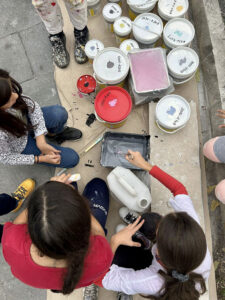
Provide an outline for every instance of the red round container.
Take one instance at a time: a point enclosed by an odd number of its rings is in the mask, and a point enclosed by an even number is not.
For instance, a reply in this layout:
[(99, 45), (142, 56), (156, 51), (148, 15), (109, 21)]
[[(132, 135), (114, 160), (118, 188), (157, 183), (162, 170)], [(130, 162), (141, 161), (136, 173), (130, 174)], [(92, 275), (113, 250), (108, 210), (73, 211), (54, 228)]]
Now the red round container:
[(90, 95), (92, 99), (93, 98), (95, 97), (96, 85), (96, 81), (94, 77), (90, 75), (82, 75), (77, 81), (77, 88), (80, 93), (85, 97), (87, 95), (90, 100)]
[(104, 123), (107, 127), (112, 128), (117, 128), (122, 126), (125, 122), (131, 111), (132, 107), (132, 100), (128, 92), (124, 89), (120, 87), (116, 86), (110, 86), (103, 89), (98, 93), (94, 103), (95, 107), (96, 116), (99, 121)]

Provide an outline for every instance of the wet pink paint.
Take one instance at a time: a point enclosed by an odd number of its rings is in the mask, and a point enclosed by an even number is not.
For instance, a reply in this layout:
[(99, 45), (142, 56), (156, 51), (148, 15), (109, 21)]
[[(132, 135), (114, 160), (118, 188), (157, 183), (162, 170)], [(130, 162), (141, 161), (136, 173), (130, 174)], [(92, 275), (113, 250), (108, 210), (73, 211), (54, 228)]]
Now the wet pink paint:
[(144, 92), (148, 91), (159, 90), (168, 88), (169, 84), (168, 72), (164, 57), (161, 49), (154, 48), (156, 49), (149, 49), (146, 51), (142, 51), (135, 53), (130, 54), (131, 68), (132, 77), (136, 88), (136, 92)]

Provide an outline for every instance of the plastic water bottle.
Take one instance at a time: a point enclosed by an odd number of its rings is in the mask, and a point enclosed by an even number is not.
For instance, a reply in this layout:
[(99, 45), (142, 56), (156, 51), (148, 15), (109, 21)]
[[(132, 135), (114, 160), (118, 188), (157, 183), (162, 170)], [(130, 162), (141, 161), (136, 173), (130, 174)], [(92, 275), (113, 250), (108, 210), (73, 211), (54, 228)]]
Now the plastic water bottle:
[(148, 188), (131, 170), (118, 166), (110, 172), (107, 178), (108, 185), (110, 190), (117, 199), (127, 207), (131, 210), (137, 211), (138, 212), (142, 212), (146, 210), (149, 206), (151, 202), (151, 196), (150, 192)]

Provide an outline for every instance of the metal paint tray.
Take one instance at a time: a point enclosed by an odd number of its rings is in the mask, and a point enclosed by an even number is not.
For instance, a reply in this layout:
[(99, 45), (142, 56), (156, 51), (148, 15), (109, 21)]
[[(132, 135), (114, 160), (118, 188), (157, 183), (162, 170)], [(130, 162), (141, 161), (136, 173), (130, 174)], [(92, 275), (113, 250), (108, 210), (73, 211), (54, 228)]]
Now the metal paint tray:
[(148, 135), (133, 134), (117, 132), (106, 132), (103, 137), (101, 152), (101, 157), (100, 164), (104, 167), (111, 167), (113, 168), (117, 166), (121, 166), (129, 169), (140, 170), (140, 168), (134, 166), (127, 161), (125, 157), (125, 153), (127, 153), (128, 149), (135, 151), (139, 151), (146, 160), (150, 159), (149, 158), (150, 148), (150, 136)]

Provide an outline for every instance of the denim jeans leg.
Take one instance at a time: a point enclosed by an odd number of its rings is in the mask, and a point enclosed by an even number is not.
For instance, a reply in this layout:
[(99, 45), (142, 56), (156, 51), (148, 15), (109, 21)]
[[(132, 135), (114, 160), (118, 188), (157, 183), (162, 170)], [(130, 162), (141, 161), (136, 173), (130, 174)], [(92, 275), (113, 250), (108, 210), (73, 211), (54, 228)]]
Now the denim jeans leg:
[(107, 231), (105, 228), (105, 224), (106, 224), (109, 207), (109, 191), (105, 181), (99, 178), (94, 178), (86, 185), (83, 192), (83, 196), (87, 198), (89, 200), (91, 211), (93, 215), (98, 221), (101, 225), (106, 233)]
[(54, 105), (52, 106), (42, 107), (42, 110), (45, 121), (46, 128), (48, 129), (49, 133), (56, 134), (62, 132), (68, 119), (68, 114), (66, 110), (63, 106), (59, 105)]
[(8, 213), (15, 209), (17, 206), (17, 200), (9, 195), (4, 193), (0, 194), (0, 215), (3, 215)]

